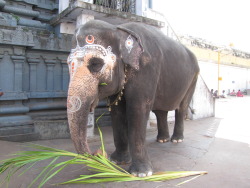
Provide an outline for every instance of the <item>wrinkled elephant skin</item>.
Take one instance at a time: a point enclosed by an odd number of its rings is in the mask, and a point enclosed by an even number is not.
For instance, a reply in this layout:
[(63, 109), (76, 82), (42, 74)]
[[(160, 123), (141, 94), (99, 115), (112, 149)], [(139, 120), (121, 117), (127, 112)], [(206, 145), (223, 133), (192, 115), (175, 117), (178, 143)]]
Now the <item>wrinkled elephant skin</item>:
[[(118, 163), (127, 163), (131, 162), (130, 171), (134, 175), (142, 177), (152, 175), (152, 167), (145, 146), (146, 124), (151, 110), (156, 114), (158, 130), (157, 141), (163, 143), (170, 140), (175, 143), (182, 142), (184, 129), (183, 120), (194, 91), (199, 71), (198, 63), (194, 55), (186, 48), (182, 45), (165, 36), (162, 32), (155, 28), (141, 23), (128, 23), (117, 26), (112, 25), (105, 22), (93, 20), (87, 23), (78, 29), (73, 39), (73, 47), (68, 59), (70, 74), (70, 82), (68, 94), (68, 117), (71, 135), (74, 144), (78, 153), (90, 152), (87, 142), (86, 130), (88, 113), (94, 109), (100, 100), (108, 97), (110, 101), (113, 133), (116, 150), (111, 154), (111, 159)], [(170, 110), (175, 110), (175, 121), (174, 132), (170, 139), (167, 122), (167, 115)]]

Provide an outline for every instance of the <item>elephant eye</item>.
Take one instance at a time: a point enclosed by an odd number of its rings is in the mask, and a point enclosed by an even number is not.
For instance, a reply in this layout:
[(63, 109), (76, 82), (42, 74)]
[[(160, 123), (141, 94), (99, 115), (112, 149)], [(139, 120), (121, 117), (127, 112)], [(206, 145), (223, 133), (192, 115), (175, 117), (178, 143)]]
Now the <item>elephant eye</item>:
[(94, 57), (90, 59), (88, 64), (88, 68), (90, 71), (91, 72), (99, 72), (102, 68), (104, 64), (104, 63), (103, 59)]

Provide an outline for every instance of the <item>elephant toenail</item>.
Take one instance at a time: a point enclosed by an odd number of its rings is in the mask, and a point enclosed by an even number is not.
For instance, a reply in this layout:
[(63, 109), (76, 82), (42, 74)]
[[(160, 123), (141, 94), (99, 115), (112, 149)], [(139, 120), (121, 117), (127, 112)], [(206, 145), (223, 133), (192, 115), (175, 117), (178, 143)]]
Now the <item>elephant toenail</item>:
[(172, 140), (173, 143), (177, 143), (177, 140)]
[(163, 140), (158, 140), (159, 143), (163, 143)]
[(140, 173), (139, 172), (138, 177), (143, 178), (141, 177), (146, 177), (146, 174), (144, 173)]
[(137, 173), (134, 172), (130, 174), (134, 176), (137, 177)]
[(183, 141), (184, 140), (180, 139), (176, 142), (180, 143), (183, 142)]
[(112, 163), (117, 164), (117, 162), (113, 160), (112, 161), (109, 157), (109, 159)]
[(152, 171), (149, 171), (147, 174), (147, 176), (152, 176), (153, 172), (152, 174)]

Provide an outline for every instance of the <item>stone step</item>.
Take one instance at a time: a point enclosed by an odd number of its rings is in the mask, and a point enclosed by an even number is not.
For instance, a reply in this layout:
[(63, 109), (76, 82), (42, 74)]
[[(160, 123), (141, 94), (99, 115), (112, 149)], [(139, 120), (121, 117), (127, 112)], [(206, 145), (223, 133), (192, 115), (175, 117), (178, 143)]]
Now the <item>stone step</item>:
[(67, 114), (66, 110), (59, 110), (55, 111), (41, 111), (31, 112), (27, 114), (35, 121), (41, 121), (58, 120), (66, 120), (67, 118)]
[(1, 114), (0, 119), (0, 127), (8, 127), (15, 126), (32, 125), (33, 123), (33, 121), (30, 116), (26, 115), (4, 115), (2, 116)]
[(4, 127), (0, 127), (0, 136), (6, 136), (10, 135), (25, 134), (34, 133), (34, 126), (32, 125), (23, 125), (21, 126), (12, 126)]
[(35, 132), (40, 134), (38, 139), (42, 140), (47, 139), (57, 139), (70, 138), (70, 135), (67, 120), (48, 120), (44, 121), (35, 121), (34, 124)]
[(39, 136), (39, 134), (37, 133), (29, 133), (25, 134), (18, 134), (12, 135), (0, 136), (0, 140), (15, 142), (27, 142), (34, 141), (38, 140)]

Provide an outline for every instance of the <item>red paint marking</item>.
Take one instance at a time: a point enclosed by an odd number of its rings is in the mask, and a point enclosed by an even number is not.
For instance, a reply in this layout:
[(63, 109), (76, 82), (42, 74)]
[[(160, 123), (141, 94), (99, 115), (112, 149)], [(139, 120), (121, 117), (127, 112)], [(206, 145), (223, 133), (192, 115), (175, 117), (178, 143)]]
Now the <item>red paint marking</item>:
[(86, 37), (86, 42), (89, 44), (93, 44), (95, 39), (94, 40), (94, 36), (90, 35), (89, 35), (87, 36)]

